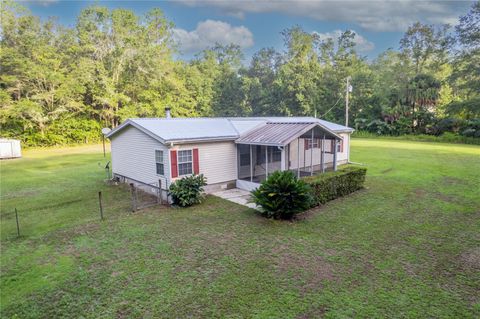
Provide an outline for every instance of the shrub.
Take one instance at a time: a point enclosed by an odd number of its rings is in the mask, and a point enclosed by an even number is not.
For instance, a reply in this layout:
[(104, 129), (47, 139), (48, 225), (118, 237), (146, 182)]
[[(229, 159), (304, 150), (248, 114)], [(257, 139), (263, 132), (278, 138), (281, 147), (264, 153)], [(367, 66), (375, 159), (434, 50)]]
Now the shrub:
[(290, 171), (275, 171), (256, 189), (251, 192), (252, 196), (253, 202), (262, 208), (266, 217), (272, 217), (276, 219), (291, 219), (294, 215), (303, 211), (311, 207), (312, 200), (310, 187), (302, 180), (297, 179), (296, 175)]
[(206, 184), (206, 180), (202, 173), (199, 175), (195, 175), (184, 177), (176, 181), (170, 185), (169, 190), (169, 194), (172, 198), (173, 204), (183, 207), (187, 207), (201, 202), (203, 190), (205, 189), (203, 188)]
[(363, 188), (367, 169), (363, 167), (348, 166), (333, 172), (329, 172), (309, 177), (304, 178), (305, 182), (311, 186), (313, 197), (313, 206), (324, 204), (329, 201), (349, 194)]

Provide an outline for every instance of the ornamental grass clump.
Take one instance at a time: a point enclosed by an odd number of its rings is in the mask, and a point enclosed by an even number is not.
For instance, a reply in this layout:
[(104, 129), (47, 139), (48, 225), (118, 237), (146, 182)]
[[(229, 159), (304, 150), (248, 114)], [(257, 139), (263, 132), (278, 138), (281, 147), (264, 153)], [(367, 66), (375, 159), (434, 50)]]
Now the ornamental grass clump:
[(251, 192), (253, 202), (257, 205), (261, 207), (264, 215), (270, 218), (281, 219), (291, 219), (297, 214), (310, 208), (312, 203), (311, 188), (302, 180), (298, 179), (294, 173), (290, 171), (275, 171), (256, 189)]
[(170, 185), (169, 190), (169, 194), (171, 197), (174, 205), (177, 205), (181, 207), (187, 207), (201, 202), (204, 188), (207, 184), (206, 179), (202, 174), (198, 175), (195, 175), (184, 177), (176, 181)]

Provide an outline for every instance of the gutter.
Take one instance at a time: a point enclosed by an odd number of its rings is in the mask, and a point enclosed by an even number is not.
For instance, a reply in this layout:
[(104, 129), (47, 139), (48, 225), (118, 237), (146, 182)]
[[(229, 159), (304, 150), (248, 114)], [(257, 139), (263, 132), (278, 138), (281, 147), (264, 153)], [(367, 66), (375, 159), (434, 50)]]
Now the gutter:
[(229, 141), (234, 141), (239, 138), (237, 137), (230, 136), (226, 137), (222, 137), (206, 138), (188, 139), (170, 140), (166, 140), (164, 144), (170, 144), (171, 147), (175, 144), (191, 144), (199, 142), (208, 142)]

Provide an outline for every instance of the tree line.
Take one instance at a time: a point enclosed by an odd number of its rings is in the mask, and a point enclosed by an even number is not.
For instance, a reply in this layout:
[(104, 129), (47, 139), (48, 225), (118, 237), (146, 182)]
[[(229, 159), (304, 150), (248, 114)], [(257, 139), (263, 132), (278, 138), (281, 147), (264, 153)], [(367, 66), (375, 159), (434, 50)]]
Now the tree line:
[(350, 102), (349, 123), (357, 129), (380, 134), (441, 134), (445, 132), (480, 137), (480, 2), (475, 2), (468, 13), (460, 18), (455, 26), (416, 23), (408, 28), (396, 49), (389, 49), (371, 61), (357, 52), (354, 32), (347, 30), (337, 38), (324, 40), (314, 33), (308, 33), (298, 25), (282, 31), (284, 46), (282, 52), (268, 47), (259, 50), (246, 63), (239, 45), (217, 45), (199, 53), (189, 61), (174, 59), (177, 48), (172, 36), (173, 25), (158, 8), (140, 16), (129, 10), (108, 8), (97, 5), (90, 6), (80, 13), (74, 27), (64, 27), (53, 19), (43, 21), (18, 3), (3, 1), (1, 7), (0, 93), (2, 136), (20, 138), (28, 145), (49, 145), (98, 141), (101, 127), (114, 127), (126, 119), (134, 117), (163, 117), (165, 108), (170, 106), (174, 117), (222, 116), (315, 116), (339, 123), (345, 123), (344, 101), (348, 76), (353, 87)]

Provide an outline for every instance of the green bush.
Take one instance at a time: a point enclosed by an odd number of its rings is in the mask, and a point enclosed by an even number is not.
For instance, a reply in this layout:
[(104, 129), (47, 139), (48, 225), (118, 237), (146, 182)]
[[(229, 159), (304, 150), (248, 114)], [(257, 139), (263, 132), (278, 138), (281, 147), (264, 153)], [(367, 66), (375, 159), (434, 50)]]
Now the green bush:
[(311, 186), (313, 197), (313, 206), (324, 204), (329, 201), (349, 194), (363, 188), (367, 169), (363, 167), (350, 166), (346, 166), (334, 172), (329, 172), (309, 177), (304, 178), (304, 181)]
[(253, 202), (262, 208), (264, 213), (268, 217), (278, 219), (291, 219), (294, 215), (303, 211), (311, 207), (312, 200), (310, 187), (302, 180), (297, 179), (296, 175), (290, 171), (275, 171), (256, 189), (251, 192)]
[(171, 184), (169, 188), (169, 194), (171, 197), (174, 205), (185, 207), (200, 203), (202, 199), (203, 188), (206, 184), (206, 180), (202, 173), (199, 175), (195, 175), (184, 177), (178, 180)]

